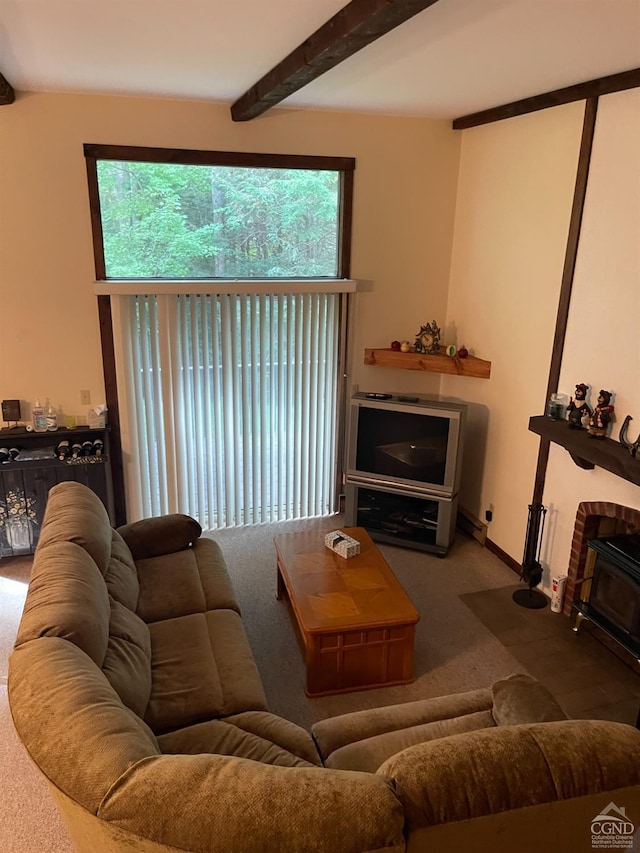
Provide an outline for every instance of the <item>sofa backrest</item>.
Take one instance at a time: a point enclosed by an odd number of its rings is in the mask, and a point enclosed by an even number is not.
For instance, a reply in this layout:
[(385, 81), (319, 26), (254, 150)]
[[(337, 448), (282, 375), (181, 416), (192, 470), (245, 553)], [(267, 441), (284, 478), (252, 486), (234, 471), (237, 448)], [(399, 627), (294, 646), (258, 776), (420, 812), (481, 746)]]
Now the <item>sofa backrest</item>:
[(19, 645), (12, 653), (9, 664), (9, 699), (13, 720), (20, 739), (36, 764), (52, 784), (89, 811), (96, 814), (100, 804), (114, 783), (132, 767), (141, 761), (158, 755), (159, 749), (154, 735), (141, 719), (123, 704), (104, 674), (86, 653), (73, 642), (56, 636), (44, 636)]
[(50, 489), (37, 549), (41, 550), (56, 542), (72, 542), (83, 548), (92, 558), (103, 576), (106, 572), (111, 554), (111, 525), (106, 509), (96, 494), (82, 484), (69, 480)]
[(50, 490), (40, 535), (36, 556), (51, 544), (62, 542), (71, 542), (82, 548), (93, 560), (103, 577), (109, 592), (116, 601), (135, 611), (139, 594), (139, 585), (136, 567), (132, 554), (121, 535), (112, 528), (106, 509), (95, 493), (80, 483), (71, 481), (57, 484)]
[[(91, 785), (82, 773), (64, 783), (69, 760), (65, 756), (58, 767), (56, 755), (66, 756), (59, 743), (73, 733), (69, 753), (76, 738), (100, 744), (101, 756), (117, 775), (101, 774), (110, 783), (133, 762), (160, 751), (155, 737), (142, 720), (151, 695), (151, 647), (149, 629), (135, 612), (139, 591), (136, 565), (122, 537), (112, 528), (106, 511), (98, 496), (77, 482), (64, 482), (50, 490), (39, 542), (34, 558), (30, 584), (12, 658), (11, 703), (18, 733), (37, 763), (60, 788), (87, 808), (91, 803)], [(34, 696), (19, 698), (24, 691), (35, 690)], [(103, 741), (97, 737), (102, 725), (106, 726)]]

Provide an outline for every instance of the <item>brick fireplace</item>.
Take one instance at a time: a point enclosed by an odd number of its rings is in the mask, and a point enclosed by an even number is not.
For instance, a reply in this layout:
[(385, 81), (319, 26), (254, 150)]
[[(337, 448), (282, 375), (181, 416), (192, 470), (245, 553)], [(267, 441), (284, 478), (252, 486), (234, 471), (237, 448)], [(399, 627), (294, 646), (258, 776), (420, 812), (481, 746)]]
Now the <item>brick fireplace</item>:
[(578, 506), (572, 542), (564, 602), (564, 613), (570, 616), (574, 600), (580, 597), (582, 582), (587, 564), (588, 540), (599, 537), (621, 534), (631, 534), (640, 532), (640, 510), (606, 502), (582, 502)]

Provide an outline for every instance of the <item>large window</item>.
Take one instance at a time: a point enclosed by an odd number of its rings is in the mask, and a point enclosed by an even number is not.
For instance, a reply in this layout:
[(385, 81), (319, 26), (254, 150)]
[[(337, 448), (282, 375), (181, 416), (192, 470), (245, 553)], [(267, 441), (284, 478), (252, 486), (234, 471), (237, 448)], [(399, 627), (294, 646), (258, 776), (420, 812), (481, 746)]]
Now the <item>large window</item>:
[(337, 510), (340, 457), (339, 451), (346, 301), (353, 160), (341, 158), (312, 158), (87, 146), (86, 150), (99, 298), (101, 308), (108, 407), (123, 423), (110, 421), (122, 446), (129, 519), (175, 511), (192, 514), (207, 528), (329, 514)]
[(97, 279), (193, 280), (204, 279), (309, 279), (346, 277), (349, 214), (353, 161), (347, 158), (294, 157), (113, 147), (86, 145), (86, 151), (92, 195)]

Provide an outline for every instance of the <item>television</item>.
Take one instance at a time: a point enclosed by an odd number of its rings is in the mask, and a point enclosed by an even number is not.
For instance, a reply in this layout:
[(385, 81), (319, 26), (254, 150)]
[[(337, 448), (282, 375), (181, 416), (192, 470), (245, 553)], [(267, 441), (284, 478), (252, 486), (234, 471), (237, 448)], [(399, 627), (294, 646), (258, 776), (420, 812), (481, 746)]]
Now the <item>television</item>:
[(358, 392), (351, 399), (347, 445), (346, 482), (356, 485), (390, 489), (410, 495), (451, 497), (459, 491), (466, 405), (435, 398), (423, 398), (394, 395), (380, 399)]

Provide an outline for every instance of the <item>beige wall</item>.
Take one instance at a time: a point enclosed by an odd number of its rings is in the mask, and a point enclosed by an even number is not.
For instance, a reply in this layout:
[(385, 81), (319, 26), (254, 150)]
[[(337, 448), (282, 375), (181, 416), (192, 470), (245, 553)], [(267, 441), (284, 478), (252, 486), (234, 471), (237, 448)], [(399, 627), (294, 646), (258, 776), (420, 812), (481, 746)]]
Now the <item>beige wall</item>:
[[(454, 134), (447, 122), (323, 112), (275, 110), (250, 123), (231, 123), (227, 106), (199, 102), (109, 97), (26, 94), (0, 112), (0, 256), (0, 398), (47, 398), (68, 413), (81, 414), (79, 389), (90, 389), (94, 404), (104, 399), (85, 170), (82, 142), (346, 156), (356, 157), (352, 275), (368, 283), (354, 298), (349, 385), (371, 390), (442, 394), (471, 404), (461, 505), (482, 519), (486, 508), (494, 511), (489, 537), (516, 560), (521, 558), (539, 439), (526, 429), (530, 414), (542, 413), (579, 146), (584, 105), (579, 102)], [(637, 256), (617, 252), (618, 239), (639, 226), (627, 213), (638, 201), (638, 187), (626, 178), (640, 174), (637, 163), (612, 175), (597, 168), (591, 178), (561, 388), (569, 393), (577, 380), (615, 390), (619, 421), (629, 412), (640, 429), (638, 401)], [(444, 327), (446, 342), (465, 343), (475, 355), (492, 360), (492, 379), (485, 381), (363, 366), (362, 351), (367, 346), (387, 346), (393, 338), (412, 338), (421, 324), (435, 318)], [(567, 537), (579, 499), (612, 499), (638, 505), (634, 489), (608, 474), (578, 470), (563, 451), (552, 447), (545, 501), (550, 508), (545, 556), (548, 574), (566, 569)], [(617, 163), (637, 150), (638, 91), (601, 99), (594, 158)], [(605, 211), (604, 221), (593, 218), (589, 209)], [(615, 180), (614, 194), (603, 192)]]
[[(583, 382), (592, 387), (587, 401), (594, 405), (600, 388), (614, 392), (615, 418), (611, 435), (617, 441), (620, 427), (627, 413), (633, 417), (629, 434), (634, 441), (640, 432), (640, 92), (636, 89), (603, 97), (599, 103), (586, 199), (575, 273), (559, 389), (568, 395), (574, 393), (576, 383)], [(548, 508), (547, 534), (543, 556), (546, 585), (553, 574), (566, 574), (577, 507), (580, 501), (607, 501), (640, 509), (640, 488), (602, 469), (586, 470), (578, 468), (562, 448), (552, 445), (543, 501)]]
[(528, 505), (531, 501), (539, 440), (528, 429), (529, 416), (543, 412), (584, 111), (584, 104), (572, 104), (464, 131), (463, 135), (447, 319), (448, 342), (466, 345), (473, 354), (492, 361), (491, 380), (443, 376), (441, 393), (470, 403), (470, 419), (460, 505), (483, 520), (485, 510), (491, 508), (494, 516), (487, 535), (518, 562), (522, 558)]
[(93, 403), (102, 402), (104, 397), (96, 303), (91, 285), (94, 275), (85, 168), (82, 147), (83, 142), (300, 154), (351, 156), (356, 158), (352, 276), (370, 280), (367, 290), (356, 296), (353, 330), (353, 368), (350, 383), (377, 389), (386, 385), (403, 390), (405, 377), (386, 377), (362, 364), (363, 347), (385, 345), (395, 336), (411, 336), (426, 317), (444, 317), (451, 246), (460, 137), (443, 121), (276, 109), (249, 123), (232, 123), (227, 105), (155, 99), (39, 94), (25, 94), (0, 112), (0, 276), (2, 324), (0, 343), (0, 398), (46, 398), (68, 413), (84, 413), (78, 392), (90, 388)]

